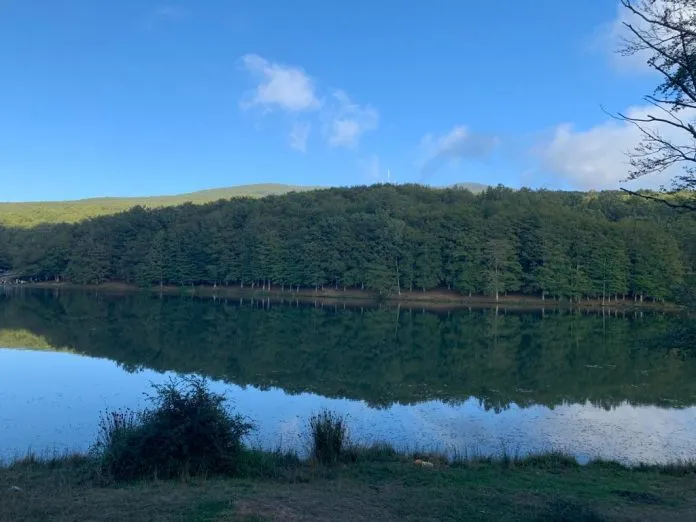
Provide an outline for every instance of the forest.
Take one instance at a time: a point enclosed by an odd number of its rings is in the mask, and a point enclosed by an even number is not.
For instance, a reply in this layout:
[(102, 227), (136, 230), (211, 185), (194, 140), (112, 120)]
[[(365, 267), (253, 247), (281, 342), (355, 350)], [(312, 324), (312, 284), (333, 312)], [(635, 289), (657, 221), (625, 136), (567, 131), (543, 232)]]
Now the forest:
[(353, 307), (300, 305), (259, 300), (181, 298), (134, 293), (119, 296), (110, 293), (21, 289), (0, 293), (0, 346), (61, 350), (118, 361), (127, 371), (151, 370), (201, 374), (214, 379), (262, 388), (279, 387), (290, 393), (311, 392), (330, 397), (347, 397), (381, 407), (435, 400), (457, 403), (475, 397), (487, 408), (502, 410), (514, 403), (521, 406), (541, 404), (551, 407), (567, 403), (586, 403), (609, 408), (624, 402), (686, 408), (696, 403), (696, 358), (693, 341), (684, 345), (674, 333), (690, 328), (689, 319), (680, 315), (638, 311), (614, 314), (555, 308), (548, 310), (461, 309), (446, 313), (435, 313), (394, 306)]
[(302, 288), (366, 289), (383, 295), (397, 295), (404, 291), (447, 289), (466, 295), (486, 295), (497, 299), (509, 293), (575, 301), (585, 299), (678, 301), (692, 284), (696, 259), (696, 212), (681, 212), (660, 203), (617, 192), (568, 192), (494, 187), (477, 194), (461, 188), (436, 189), (415, 185), (375, 185), (299, 192), (261, 198), (242, 198), (153, 209), (138, 206), (124, 212), (74, 223), (44, 224), (30, 228), (0, 227), (0, 270), (11, 270), (27, 280), (96, 284), (118, 282), (142, 285), (236, 285), (245, 288), (295, 290)]

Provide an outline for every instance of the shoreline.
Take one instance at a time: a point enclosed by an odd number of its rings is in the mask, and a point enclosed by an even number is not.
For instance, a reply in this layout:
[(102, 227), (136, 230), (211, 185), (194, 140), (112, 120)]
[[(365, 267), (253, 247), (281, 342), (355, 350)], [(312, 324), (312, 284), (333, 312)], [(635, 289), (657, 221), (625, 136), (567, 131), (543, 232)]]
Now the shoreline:
[(154, 478), (122, 483), (110, 482), (95, 469), (94, 458), (80, 453), (42, 460), (31, 456), (0, 466), (0, 521), (130, 520), (136, 522), (148, 520), (245, 521), (458, 520), (688, 520), (696, 513), (696, 465), (690, 463), (629, 468), (611, 461), (593, 461), (583, 466), (559, 452), (520, 458), (504, 455), (497, 459), (473, 457), (449, 462), (434, 454), (399, 454), (387, 446), (355, 447), (349, 459), (332, 467), (279, 451), (244, 450), (238, 473), (233, 476), (185, 476), (168, 480)]
[(567, 310), (612, 311), (647, 311), (680, 312), (684, 307), (671, 303), (645, 302), (641, 303), (630, 300), (611, 300), (602, 304), (601, 300), (584, 300), (579, 303), (519, 294), (503, 296), (497, 301), (491, 297), (479, 295), (468, 296), (444, 289), (424, 291), (405, 291), (398, 295), (381, 296), (369, 290), (351, 289), (342, 290), (325, 288), (317, 291), (306, 288), (295, 291), (276, 286), (267, 289), (233, 286), (220, 286), (216, 287), (202, 285), (183, 287), (166, 285), (162, 287), (140, 287), (130, 283), (109, 282), (98, 285), (83, 285), (59, 282), (35, 282), (18, 285), (8, 285), (7, 288), (21, 288), (76, 291), (95, 291), (113, 294), (124, 294), (145, 293), (157, 295), (236, 299), (267, 300), (274, 302), (288, 302), (344, 304), (344, 307), (372, 307), (381, 303), (435, 311), (444, 311), (467, 308), (560, 309)]

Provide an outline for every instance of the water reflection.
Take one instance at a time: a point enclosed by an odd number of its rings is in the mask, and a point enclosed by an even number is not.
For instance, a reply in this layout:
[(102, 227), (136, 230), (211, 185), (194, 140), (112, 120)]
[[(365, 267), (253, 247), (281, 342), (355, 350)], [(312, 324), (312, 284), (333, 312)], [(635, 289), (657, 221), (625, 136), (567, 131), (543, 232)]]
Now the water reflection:
[[(515, 405), (498, 414), (488, 411), (474, 397), (455, 406), (433, 400), (410, 406), (396, 404), (386, 408), (372, 408), (362, 401), (329, 398), (307, 393), (290, 395), (278, 389), (261, 390), (218, 382), (212, 384), (213, 389), (225, 392), (242, 413), (257, 421), (258, 429), (250, 442), (266, 448), (285, 447), (303, 451), (306, 418), (325, 406), (349, 415), (353, 439), (360, 442), (386, 441), (402, 449), (432, 449), (452, 454), (495, 453), (502, 450), (523, 453), (555, 448), (568, 451), (582, 459), (592, 457), (618, 458), (626, 462), (644, 461), (659, 462), (689, 458), (696, 454), (696, 408), (672, 409), (624, 404), (608, 410), (588, 404), (563, 405), (553, 409), (542, 406), (519, 407)], [(96, 421), (100, 412), (107, 408), (142, 407), (150, 382), (162, 382), (168, 375), (149, 371), (129, 374), (111, 361), (68, 354), (2, 349), (0, 353), (0, 426), (1, 456), (5, 458), (24, 454), (29, 448), (41, 454), (74, 450), (87, 450), (95, 435)]]
[[(255, 444), (302, 448), (305, 418), (324, 406), (349, 414), (354, 438), (364, 442), (383, 440), (402, 448), (425, 448), (458, 453), (526, 452), (559, 448), (585, 458), (593, 456), (659, 462), (696, 456), (696, 387), (692, 378), (696, 365), (689, 353), (673, 349), (667, 339), (680, 324), (681, 318), (661, 315), (616, 317), (526, 312), (461, 311), (439, 314), (390, 309), (336, 310), (329, 308), (274, 306), (254, 307), (247, 304), (131, 296), (122, 297), (34, 292), (0, 298), (0, 345), (22, 346), (45, 351), (0, 349), (0, 455), (8, 456), (34, 450), (86, 449), (94, 434), (99, 412), (108, 407), (140, 406), (151, 381), (162, 382), (168, 371), (201, 373), (219, 380), (213, 387), (225, 390), (240, 410), (258, 422)], [(48, 351), (57, 349), (78, 352), (73, 354)]]

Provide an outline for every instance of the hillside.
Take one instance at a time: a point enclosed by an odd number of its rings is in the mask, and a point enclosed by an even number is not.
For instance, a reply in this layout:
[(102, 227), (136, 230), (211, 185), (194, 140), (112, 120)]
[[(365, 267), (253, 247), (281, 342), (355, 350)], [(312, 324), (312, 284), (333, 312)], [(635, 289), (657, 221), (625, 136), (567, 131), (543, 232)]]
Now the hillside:
[(461, 183), (455, 183), (448, 188), (467, 190), (475, 194), (479, 194), (487, 190), (490, 186), (484, 184), (472, 182), (459, 182)]
[(184, 194), (147, 197), (107, 197), (68, 201), (44, 202), (24, 202), (16, 203), (0, 202), (0, 225), (26, 228), (43, 223), (74, 223), (92, 217), (112, 214), (130, 209), (138, 205), (149, 208), (155, 208), (178, 205), (188, 202), (199, 204), (238, 197), (260, 198), (270, 195), (280, 195), (294, 191), (298, 192), (312, 190), (316, 187), (275, 184), (251, 184), (224, 188), (203, 190)]
[[(142, 206), (148, 208), (157, 208), (180, 205), (186, 203), (202, 204), (220, 200), (244, 197), (255, 198), (314, 190), (323, 187), (278, 184), (269, 183), (244, 185), (213, 189), (202, 190), (183, 194), (142, 197), (104, 197), (75, 200), (35, 202), (0, 202), (0, 226), (27, 228), (46, 223), (74, 223), (90, 218), (109, 215), (128, 210), (136, 206)], [(479, 183), (463, 182), (454, 184), (451, 188), (467, 190), (475, 194), (483, 193), (489, 186)]]

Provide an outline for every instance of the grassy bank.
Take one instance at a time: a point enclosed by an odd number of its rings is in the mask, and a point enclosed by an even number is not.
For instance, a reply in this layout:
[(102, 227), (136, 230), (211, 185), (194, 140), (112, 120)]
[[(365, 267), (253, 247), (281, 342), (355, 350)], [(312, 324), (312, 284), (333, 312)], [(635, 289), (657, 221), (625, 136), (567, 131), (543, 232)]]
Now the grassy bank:
[(204, 380), (188, 379), (154, 387), (153, 406), (141, 412), (106, 412), (102, 418), (96, 443), (88, 454), (41, 460), (30, 456), (0, 468), (0, 521), (86, 520), (128, 521), (323, 520), (576, 520), (687, 520), (696, 518), (696, 464), (627, 467), (598, 460), (582, 467), (571, 457), (556, 453), (524, 457), (447, 459), (433, 454), (402, 454), (383, 444), (365, 448), (351, 444), (346, 419), (331, 412), (320, 412), (307, 420), (308, 457), (302, 459), (292, 453), (260, 451), (244, 445), (243, 440), (254, 428), (253, 423), (223, 407), (224, 397), (209, 391)]
[(615, 464), (598, 462), (580, 467), (571, 459), (550, 455), (519, 460), (475, 460), (450, 463), (430, 457), (433, 467), (416, 464), (414, 458), (379, 448), (353, 451), (353, 458), (331, 467), (278, 454), (247, 451), (239, 474), (233, 478), (200, 476), (166, 480), (142, 480), (125, 483), (110, 483), (96, 473), (94, 462), (86, 457), (68, 457), (51, 461), (23, 460), (0, 470), (0, 521), (45, 521), (106, 520), (154, 521), (161, 520), (203, 521), (396, 520), (693, 520), (696, 516), (696, 472), (690, 467), (628, 469)]
[(443, 311), (469, 307), (493, 307), (531, 309), (552, 308), (568, 308), (588, 310), (632, 311), (639, 310), (678, 311), (683, 308), (676, 304), (647, 301), (635, 303), (632, 299), (620, 300), (609, 300), (604, 303), (600, 300), (583, 299), (579, 303), (527, 295), (513, 294), (502, 296), (496, 301), (494, 297), (479, 295), (469, 296), (445, 289), (425, 291), (404, 291), (399, 294), (384, 296), (372, 291), (353, 288), (344, 290), (326, 287), (322, 289), (301, 288), (297, 290), (286, 287), (274, 286), (269, 288), (229, 286), (212, 286), (200, 285), (183, 287), (170, 286), (143, 288), (136, 285), (116, 282), (110, 282), (97, 285), (76, 285), (71, 283), (40, 282), (22, 285), (22, 287), (32, 288), (98, 291), (113, 293), (147, 292), (158, 295), (202, 297), (236, 299), (270, 300), (274, 302), (297, 302), (333, 306), (341, 305), (347, 307), (375, 306), (377, 302), (387, 302), (414, 308)]

